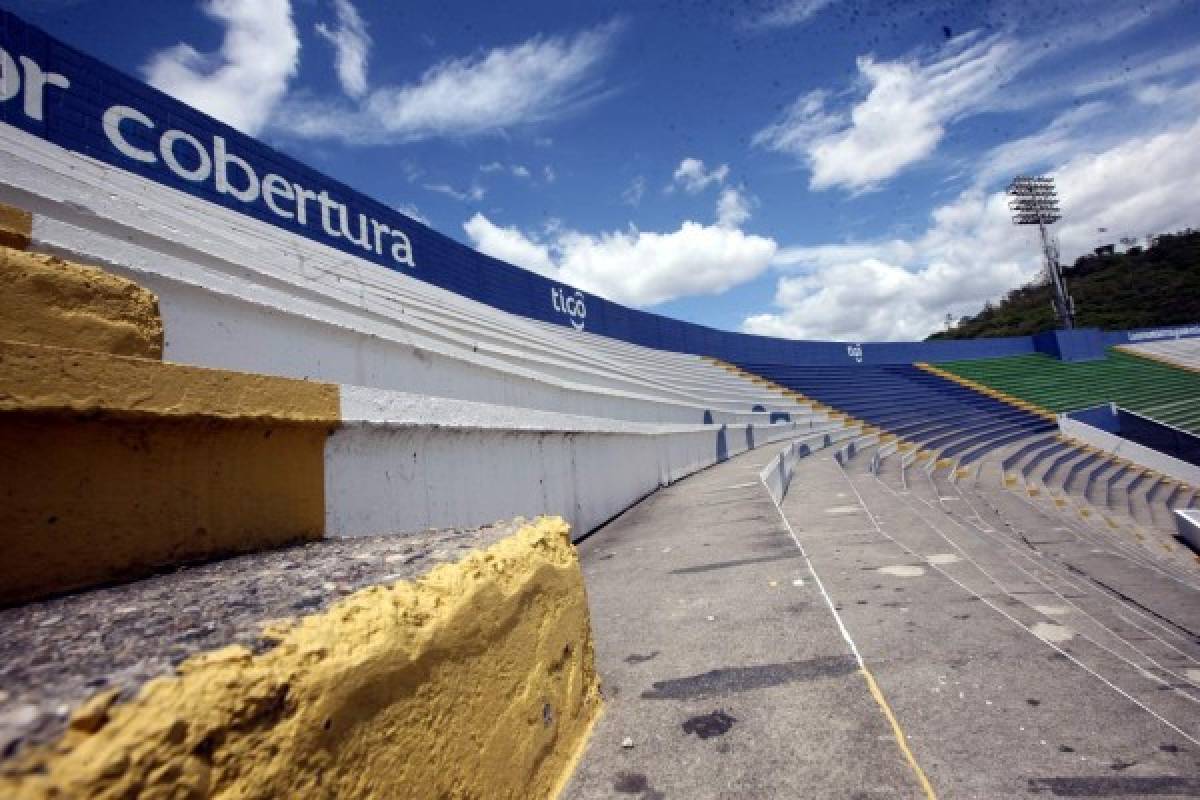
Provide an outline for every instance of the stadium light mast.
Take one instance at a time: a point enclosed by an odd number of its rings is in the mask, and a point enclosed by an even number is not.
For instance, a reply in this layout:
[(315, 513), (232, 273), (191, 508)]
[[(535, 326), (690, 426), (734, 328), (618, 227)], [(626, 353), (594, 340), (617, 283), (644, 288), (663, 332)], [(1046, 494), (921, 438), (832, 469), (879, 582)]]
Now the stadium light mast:
[(1009, 205), (1015, 225), (1038, 225), (1046, 269), (1054, 289), (1054, 308), (1060, 324), (1066, 329), (1074, 328), (1074, 304), (1067, 292), (1058, 257), (1058, 245), (1047, 229), (1062, 218), (1053, 178), (1046, 176), (1017, 176), (1008, 187)]

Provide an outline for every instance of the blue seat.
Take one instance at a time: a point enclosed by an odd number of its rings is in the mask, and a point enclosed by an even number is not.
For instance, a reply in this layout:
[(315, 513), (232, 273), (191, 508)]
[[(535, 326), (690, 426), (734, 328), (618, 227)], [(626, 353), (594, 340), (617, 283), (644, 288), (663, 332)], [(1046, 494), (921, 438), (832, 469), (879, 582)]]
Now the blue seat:
[(959, 456), (963, 464), (978, 459), (993, 449), (1032, 436), (1045, 435), (1056, 427), (1044, 418), (910, 365), (812, 366), (751, 362), (743, 362), (737, 366), (870, 424), (949, 456)]

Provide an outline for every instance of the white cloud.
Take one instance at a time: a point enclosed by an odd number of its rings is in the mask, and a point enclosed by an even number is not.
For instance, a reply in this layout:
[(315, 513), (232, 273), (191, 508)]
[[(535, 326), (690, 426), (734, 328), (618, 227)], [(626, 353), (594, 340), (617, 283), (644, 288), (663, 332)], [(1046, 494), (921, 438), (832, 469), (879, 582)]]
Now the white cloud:
[(953, 40), (934, 60), (922, 62), (914, 58), (880, 62), (870, 55), (859, 57), (857, 66), (866, 94), (848, 111), (828, 111), (829, 92), (819, 90), (802, 95), (777, 120), (755, 134), (752, 144), (802, 159), (811, 170), (810, 189), (838, 187), (853, 190), (870, 189), (907, 167), (928, 157), (940, 142), (950, 121), (986, 107), (989, 97), (1026, 61), (1012, 41), (998, 36), (983, 38), (967, 35)]
[(729, 173), (729, 167), (724, 164), (717, 166), (710, 171), (706, 169), (704, 161), (694, 158), (684, 158), (673, 174), (673, 180), (676, 185), (680, 185), (686, 191), (693, 194), (701, 192), (711, 184), (722, 185)]
[(720, 193), (717, 203), (717, 223), (720, 227), (729, 228), (738, 228), (751, 217), (750, 207), (751, 201), (739, 188), (727, 187)]
[(505, 164), (498, 161), (494, 161), (480, 166), (479, 170), (486, 174), (491, 174), (503, 172), (507, 172), (516, 178), (527, 179), (532, 177), (532, 173), (529, 168), (524, 165), (518, 164)]
[(543, 167), (543, 178), (546, 183), (553, 183), (558, 179), (555, 171), (551, 166), (547, 165)]
[(1049, 164), (1060, 162), (1077, 148), (1080, 128), (1112, 114), (1113, 110), (1107, 102), (1089, 102), (1070, 109), (1056, 117), (1046, 128), (1032, 135), (1007, 142), (994, 148), (985, 155), (975, 179), (977, 185), (987, 185), (999, 179), (1008, 179), (1021, 172), (1030, 170)]
[(825, 8), (832, 4), (833, 0), (785, 0), (772, 8), (753, 17), (746, 22), (747, 26), (754, 28), (780, 28), (793, 27), (807, 22)]
[(773, 240), (744, 233), (736, 228), (685, 221), (677, 231), (663, 233), (639, 231), (635, 228), (592, 235), (553, 225), (542, 238), (527, 234), (514, 227), (500, 227), (478, 212), (463, 225), (473, 245), (482, 252), (615, 301), (638, 306), (655, 305), (678, 297), (718, 294), (758, 276), (766, 269), (777, 248)]
[(181, 43), (154, 54), (142, 70), (149, 84), (249, 134), (256, 134), (261, 130), (286, 92), (288, 82), (297, 70), (300, 45), (288, 0), (257, 0), (250, 2), (235, 0), (207, 0), (203, 6), (205, 13), (225, 26), (225, 36), (217, 53), (201, 53), (188, 44)]
[(316, 32), (334, 46), (336, 70), (342, 87), (346, 94), (355, 98), (363, 97), (367, 90), (367, 65), (371, 42), (365, 23), (350, 0), (334, 0), (338, 21), (337, 27), (332, 29), (324, 23), (317, 23)]
[(501, 227), (496, 225), (481, 213), (475, 213), (464, 225), (464, 229), (476, 249), (483, 253), (547, 276), (553, 275), (557, 268), (551, 257), (548, 246), (536, 241), (515, 227)]
[(481, 54), (444, 61), (428, 69), (416, 82), (401, 86), (382, 86), (369, 91), (355, 107), (336, 106), (323, 99), (299, 97), (290, 100), (279, 109), (278, 129), (300, 137), (341, 140), (353, 143), (404, 142), (439, 136), (466, 137), (497, 132), (558, 117), (603, 96), (594, 72), (608, 54), (620, 25), (608, 24), (571, 36), (535, 37), (514, 46), (496, 48)]
[(1105, 71), (1084, 76), (1083, 80), (1070, 81), (1070, 92), (1080, 97), (1165, 79), (1183, 72), (1194, 73), (1200, 61), (1200, 45), (1194, 45), (1169, 53), (1155, 51), (1149, 55), (1123, 59), (1117, 63), (1108, 65)]
[(1124, 93), (1105, 100), (1095, 100), (1068, 107), (1039, 132), (998, 145), (977, 159), (979, 166), (974, 185), (986, 186), (1001, 180), (1007, 182), (1014, 174), (1038, 170), (1064, 162), (1074, 154), (1101, 152), (1131, 139), (1144, 138), (1154, 133), (1189, 124), (1200, 114), (1200, 80), (1190, 84), (1149, 84), (1132, 79), (1129, 84), (1120, 87)]
[(468, 188), (460, 190), (446, 183), (427, 183), (422, 185), (426, 190), (446, 195), (461, 202), (480, 202), (486, 194), (486, 189), (478, 184), (473, 184)]
[(646, 182), (644, 177), (640, 175), (634, 178), (626, 189), (622, 193), (622, 203), (635, 207), (639, 206), (642, 199), (645, 193), (646, 186)]
[[(939, 328), (946, 313), (958, 316), (977, 312), (985, 301), (994, 300), (1037, 275), (1042, 265), (1034, 233), (1013, 227), (1004, 194), (974, 187), (933, 212), (928, 230), (914, 238), (870, 243), (784, 248), (773, 261), (779, 268), (802, 273), (779, 278), (775, 299), (776, 311), (747, 317), (742, 326), (747, 332), (798, 338), (858, 340), (920, 339)], [(1108, 228), (1107, 241), (1121, 235), (1171, 231), (1194, 225), (1200, 217), (1200, 194), (1195, 192), (1195, 175), (1200, 173), (1200, 126), (1196, 93), (1182, 92), (1175, 99), (1190, 102), (1191, 120), (1102, 147), (1080, 138), (1062, 152), (1073, 154), (1052, 173), (1058, 181), (1064, 220), (1057, 228), (1065, 264), (1097, 245), (1096, 228)]]

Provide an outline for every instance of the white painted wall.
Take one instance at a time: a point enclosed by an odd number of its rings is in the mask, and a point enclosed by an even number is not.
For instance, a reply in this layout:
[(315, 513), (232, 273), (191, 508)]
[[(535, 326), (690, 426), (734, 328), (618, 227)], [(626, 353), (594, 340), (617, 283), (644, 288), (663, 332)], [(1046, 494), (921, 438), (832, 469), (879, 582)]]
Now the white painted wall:
[(1195, 550), (1200, 551), (1200, 512), (1189, 509), (1174, 509), (1177, 533)]
[(326, 447), (327, 534), (345, 536), (408, 532), (434, 527), (476, 526), (518, 515), (560, 514), (567, 518), (577, 536), (587, 533), (653, 491), (718, 462), (719, 449), (731, 456), (745, 451), (751, 438), (756, 447), (790, 437), (842, 433), (826, 420), (815, 416), (796, 423), (747, 426), (727, 427), (696, 425), (663, 426), (614, 421), (342, 386), (342, 413), (346, 424), (329, 438)]

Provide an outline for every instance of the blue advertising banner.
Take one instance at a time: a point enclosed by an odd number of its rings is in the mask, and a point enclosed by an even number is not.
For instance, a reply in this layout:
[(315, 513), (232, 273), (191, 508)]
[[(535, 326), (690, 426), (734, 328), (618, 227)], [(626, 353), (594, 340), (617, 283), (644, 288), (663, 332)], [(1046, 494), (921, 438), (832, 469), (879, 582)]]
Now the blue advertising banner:
[(72, 151), (374, 263), (510, 313), (655, 348), (738, 361), (828, 364), (877, 364), (993, 357), (1034, 352), (1030, 337), (906, 343), (860, 343), (796, 341), (722, 331), (622, 306), (484, 255), (57, 40), (0, 9), (0, 122)]

